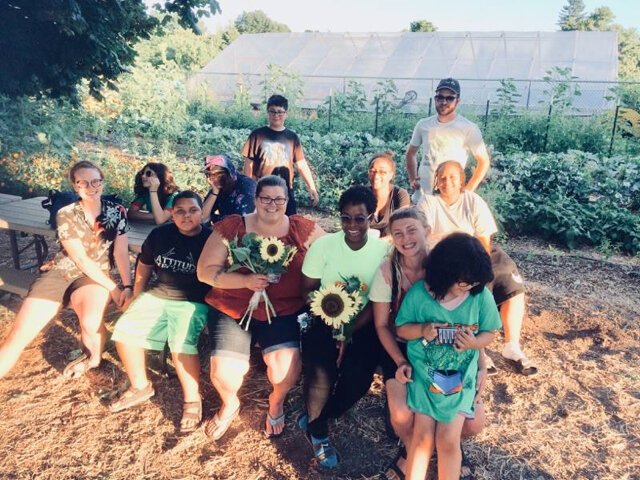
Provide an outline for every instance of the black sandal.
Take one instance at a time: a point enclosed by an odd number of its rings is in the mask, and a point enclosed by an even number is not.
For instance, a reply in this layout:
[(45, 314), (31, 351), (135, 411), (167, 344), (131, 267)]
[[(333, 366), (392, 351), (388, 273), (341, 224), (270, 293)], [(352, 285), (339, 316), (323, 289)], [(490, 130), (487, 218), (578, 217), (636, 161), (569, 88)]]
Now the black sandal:
[[(464, 449), (460, 446), (462, 456), (460, 480), (474, 480), (474, 470), (473, 465), (465, 454)], [(469, 471), (465, 476), (462, 472), (463, 467)]]
[(386, 468), (378, 477), (382, 480), (405, 480), (405, 473), (398, 467), (397, 463), (400, 458), (407, 460), (407, 454), (405, 446), (400, 446), (398, 451), (392, 460)]

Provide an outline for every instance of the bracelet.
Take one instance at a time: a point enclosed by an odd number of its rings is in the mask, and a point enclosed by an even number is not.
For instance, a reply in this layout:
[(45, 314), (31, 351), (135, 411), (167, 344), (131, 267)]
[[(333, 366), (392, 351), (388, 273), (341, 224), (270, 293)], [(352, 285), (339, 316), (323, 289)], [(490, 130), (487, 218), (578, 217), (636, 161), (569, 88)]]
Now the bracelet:
[(133, 289), (132, 285), (121, 285), (120, 288), (122, 290), (129, 289), (133, 290)]
[(214, 196), (218, 196), (218, 193), (215, 193), (211, 190), (210, 189), (209, 195)]
[(149, 190), (150, 193), (156, 193), (159, 191), (157, 190), (153, 191), (155, 190)]

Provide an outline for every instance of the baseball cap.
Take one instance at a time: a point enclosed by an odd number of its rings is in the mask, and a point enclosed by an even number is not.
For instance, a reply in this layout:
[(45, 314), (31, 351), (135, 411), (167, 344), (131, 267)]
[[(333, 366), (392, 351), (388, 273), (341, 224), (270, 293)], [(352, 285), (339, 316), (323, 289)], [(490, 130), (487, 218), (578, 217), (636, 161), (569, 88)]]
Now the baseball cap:
[(452, 78), (445, 78), (440, 81), (436, 89), (436, 93), (442, 89), (448, 89), (456, 93), (459, 97), (460, 93), (460, 85), (458, 81)]

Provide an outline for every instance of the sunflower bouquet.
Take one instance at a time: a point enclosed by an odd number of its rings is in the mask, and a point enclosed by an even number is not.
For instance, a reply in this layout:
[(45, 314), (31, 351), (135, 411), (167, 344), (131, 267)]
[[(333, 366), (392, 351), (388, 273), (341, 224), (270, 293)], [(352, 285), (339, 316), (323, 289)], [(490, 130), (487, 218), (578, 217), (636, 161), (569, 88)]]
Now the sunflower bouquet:
[(367, 285), (356, 276), (350, 276), (318, 290), (310, 294), (310, 307), (312, 314), (320, 318), (327, 325), (332, 329), (333, 338), (339, 341), (351, 341), (352, 321), (360, 311), (363, 304), (362, 297), (362, 293), (367, 291)]
[[(286, 245), (276, 237), (263, 237), (252, 232), (244, 235), (240, 241), (236, 238), (230, 241), (225, 241), (228, 253), (227, 261), (228, 265), (227, 271), (232, 272), (244, 267), (253, 273), (266, 275), (270, 283), (278, 283), (282, 274), (284, 273), (298, 251), (297, 247)], [(264, 300), (267, 319), (271, 324), (271, 318), (276, 316), (275, 310), (265, 290), (254, 292), (244, 314), (240, 320), (240, 326), (244, 326), (247, 331), (253, 314), (259, 305)]]

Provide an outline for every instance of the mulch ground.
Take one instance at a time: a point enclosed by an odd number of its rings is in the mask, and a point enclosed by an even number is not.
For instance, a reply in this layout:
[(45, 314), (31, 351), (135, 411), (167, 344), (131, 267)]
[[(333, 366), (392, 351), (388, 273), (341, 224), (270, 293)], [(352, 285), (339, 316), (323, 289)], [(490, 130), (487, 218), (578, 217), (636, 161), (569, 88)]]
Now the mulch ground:
[[(288, 397), (285, 435), (274, 441), (265, 439), (262, 432), (268, 392), (263, 363), (257, 355), (241, 392), (243, 408), (239, 419), (221, 441), (211, 442), (200, 429), (185, 438), (176, 434), (181, 412), (180, 388), (176, 378), (159, 373), (157, 357), (149, 357), (156, 396), (146, 405), (113, 415), (104, 406), (126, 379), (112, 344), (100, 368), (80, 380), (68, 381), (60, 375), (77, 343), (78, 326), (74, 313), (65, 309), (24, 353), (19, 363), (0, 385), (0, 479), (296, 479), (319, 478), (360, 479), (375, 478), (396, 451), (395, 443), (386, 436), (383, 419), (384, 393), (379, 377), (374, 380), (370, 392), (341, 420), (332, 425), (332, 436), (343, 460), (339, 469), (329, 474), (317, 471), (311, 450), (294, 421), (302, 406), (300, 387)], [(527, 280), (528, 316), (523, 332), (523, 344), (528, 354), (539, 362), (540, 374), (530, 379), (520, 376), (501, 360), (498, 340), (490, 352), (501, 372), (489, 380), (486, 396), (488, 426), (479, 436), (464, 443), (479, 479), (640, 479), (640, 261), (616, 256), (606, 260), (592, 251), (565, 252), (525, 239), (511, 239), (506, 246)], [(5, 336), (20, 305), (19, 297), (0, 293), (0, 338)], [(208, 380), (207, 358), (202, 357), (205, 418), (212, 416), (220, 403)], [(0, 234), (0, 264), (9, 264), (6, 236)], [(118, 314), (110, 311), (106, 318), (110, 330)]]

